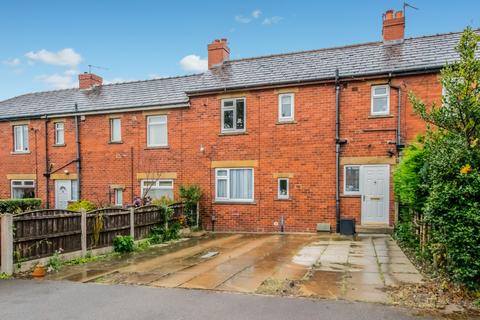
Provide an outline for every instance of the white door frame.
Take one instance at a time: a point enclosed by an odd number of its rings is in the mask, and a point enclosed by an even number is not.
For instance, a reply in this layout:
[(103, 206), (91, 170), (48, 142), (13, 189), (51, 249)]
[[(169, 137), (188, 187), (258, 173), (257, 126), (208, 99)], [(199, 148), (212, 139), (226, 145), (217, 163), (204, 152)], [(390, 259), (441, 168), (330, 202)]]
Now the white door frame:
[[(361, 224), (389, 224), (390, 206), (390, 165), (386, 164), (375, 164), (371, 165), (361, 165), (360, 174), (360, 178), (361, 188), (360, 186), (361, 194)], [(386, 168), (386, 190), (384, 200), (385, 201), (384, 210), (385, 217), (384, 221), (373, 222), (371, 221), (365, 221), (364, 216), (366, 202), (365, 195), (365, 184), (367, 180), (366, 177), (366, 169), (369, 167), (382, 167)]]
[(55, 208), (58, 209), (64, 209), (67, 207), (63, 208), (60, 208), (59, 202), (60, 203), (58, 196), (59, 194), (59, 185), (62, 184), (67, 188), (68, 195), (67, 204), (68, 206), (68, 201), (71, 201), (72, 199), (72, 184), (71, 180), (55, 180)]

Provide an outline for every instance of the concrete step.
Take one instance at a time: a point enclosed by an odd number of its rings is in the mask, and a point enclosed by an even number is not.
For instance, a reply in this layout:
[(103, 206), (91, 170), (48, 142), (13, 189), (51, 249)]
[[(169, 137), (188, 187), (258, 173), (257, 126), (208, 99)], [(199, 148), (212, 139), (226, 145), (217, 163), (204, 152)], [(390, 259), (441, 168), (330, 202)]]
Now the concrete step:
[(386, 225), (356, 225), (356, 232), (360, 234), (360, 233), (365, 234), (389, 234), (389, 235), (393, 234), (394, 229), (392, 226)]

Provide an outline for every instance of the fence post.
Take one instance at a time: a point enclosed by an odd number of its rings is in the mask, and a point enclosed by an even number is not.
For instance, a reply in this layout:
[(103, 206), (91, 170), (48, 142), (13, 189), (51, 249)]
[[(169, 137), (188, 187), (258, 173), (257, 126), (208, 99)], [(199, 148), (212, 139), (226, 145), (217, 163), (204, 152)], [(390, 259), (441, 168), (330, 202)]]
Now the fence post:
[(86, 210), (82, 208), (81, 210), (80, 208), (81, 216), (81, 244), (82, 256), (85, 256), (87, 253), (87, 214)]
[(1, 253), (1, 272), (10, 275), (13, 273), (13, 215), (9, 214), (3, 214), (5, 215), (0, 215), (0, 219), (1, 237), (0, 241)]
[(200, 202), (197, 202), (196, 205), (196, 227), (198, 230), (199, 226), (199, 220), (200, 214), (199, 212)]
[(135, 232), (134, 217), (134, 209), (132, 206), (130, 209), (130, 235), (134, 240), (135, 236)]

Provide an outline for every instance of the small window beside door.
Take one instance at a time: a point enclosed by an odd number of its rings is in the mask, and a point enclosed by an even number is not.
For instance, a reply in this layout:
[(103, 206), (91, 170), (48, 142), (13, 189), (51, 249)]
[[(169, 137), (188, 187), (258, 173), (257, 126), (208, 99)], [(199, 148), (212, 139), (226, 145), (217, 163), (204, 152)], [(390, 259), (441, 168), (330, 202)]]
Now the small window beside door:
[(344, 169), (344, 194), (347, 195), (360, 195), (360, 166), (356, 165), (355, 166), (351, 165), (349, 166), (345, 166)]
[(122, 207), (123, 205), (123, 189), (121, 188), (115, 188), (114, 191), (114, 205), (117, 206)]
[(278, 121), (281, 122), (290, 122), (294, 120), (294, 95), (295, 94), (292, 93), (288, 94), (280, 94), (279, 97), (279, 112)]
[(390, 89), (389, 85), (378, 85), (376, 86), (372, 86), (371, 93), (371, 115), (375, 116), (380, 115), (390, 115)]
[(119, 118), (111, 118), (110, 121), (110, 142), (114, 143), (118, 143), (122, 142), (121, 129), (121, 119)]
[(64, 123), (62, 122), (56, 122), (55, 124), (54, 122), (55, 136), (54, 134), (55, 141), (55, 145), (57, 146), (61, 146), (65, 145), (65, 139), (64, 134), (65, 130)]
[(287, 178), (279, 178), (278, 181), (278, 199), (284, 199), (282, 200), (289, 199), (289, 179)]

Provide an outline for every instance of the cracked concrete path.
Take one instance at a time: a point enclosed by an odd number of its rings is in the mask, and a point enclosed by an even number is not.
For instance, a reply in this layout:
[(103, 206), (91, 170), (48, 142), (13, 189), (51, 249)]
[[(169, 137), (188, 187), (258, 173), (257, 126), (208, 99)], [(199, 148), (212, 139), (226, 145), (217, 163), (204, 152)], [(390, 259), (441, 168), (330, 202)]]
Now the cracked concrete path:
[[(166, 246), (148, 249), (144, 252), (119, 258), (95, 262), (81, 266), (68, 267), (58, 273), (49, 276), (48, 279), (66, 280), (112, 284), (131, 284), (157, 287), (203, 289), (251, 293), (292, 294), (311, 297), (387, 303), (389, 299), (384, 286), (408, 282), (416, 283), (421, 281), (421, 276), (392, 239), (388, 236), (368, 236), (360, 237), (355, 241), (315, 235), (271, 234), (219, 234), (200, 239), (193, 239)], [(281, 289), (286, 284), (295, 289), (291, 292)]]

